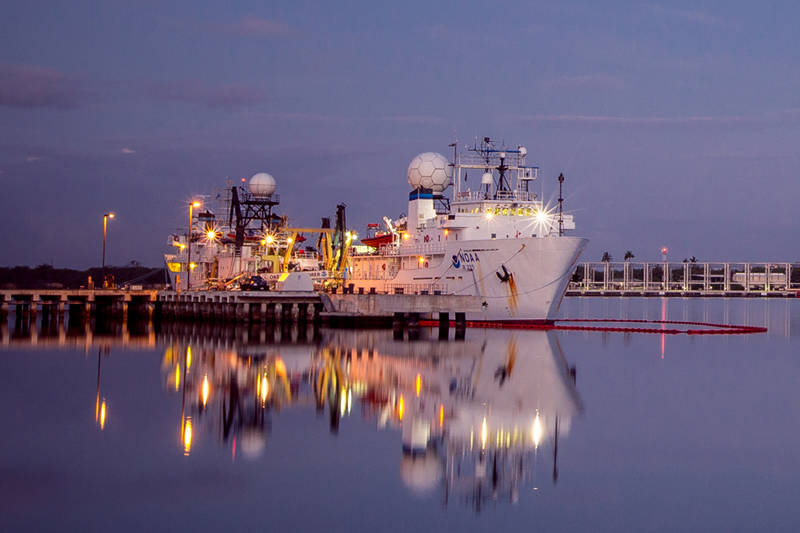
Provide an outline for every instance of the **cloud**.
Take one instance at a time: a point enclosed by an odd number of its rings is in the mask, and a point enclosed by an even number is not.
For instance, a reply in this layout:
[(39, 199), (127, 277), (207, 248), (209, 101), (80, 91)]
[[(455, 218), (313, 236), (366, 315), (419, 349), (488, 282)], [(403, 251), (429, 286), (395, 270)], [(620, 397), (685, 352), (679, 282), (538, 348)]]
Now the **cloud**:
[(40, 160), (43, 158), (40, 156), (27, 156), (26, 158), (26, 162), (31, 163), (31, 162), (35, 162)]
[(431, 115), (394, 115), (372, 116), (335, 115), (331, 114), (278, 112), (270, 112), (260, 115), (268, 119), (287, 120), (301, 122), (330, 122), (335, 123), (352, 122), (356, 123), (373, 122), (375, 123), (386, 122), (402, 124), (426, 124), (430, 125), (444, 123), (444, 118)]
[(291, 31), (289, 26), (285, 22), (253, 16), (245, 16), (237, 22), (213, 25), (213, 27), (216, 31), (242, 37), (254, 37), (261, 38), (288, 35)]
[(82, 92), (77, 82), (58, 70), (30, 65), (16, 65), (0, 64), (0, 106), (4, 106), (30, 109), (37, 108), (48, 108), (67, 109), (77, 107), (81, 100)]
[(136, 153), (136, 150), (126, 147), (124, 147), (119, 151), (123, 154), (132, 154)]
[(440, 124), (444, 122), (442, 118), (434, 116), (424, 115), (393, 115), (389, 116), (378, 117), (374, 120), (380, 121), (384, 121), (405, 124), (412, 124), (431, 125)]
[(668, 7), (656, 4), (646, 4), (648, 9), (658, 16), (664, 16), (682, 20), (688, 22), (705, 26), (723, 26), (728, 24), (724, 19), (709, 13), (701, 11)]
[(564, 76), (542, 81), (542, 85), (549, 88), (591, 88), (614, 89), (618, 90), (624, 88), (625, 84), (622, 78), (608, 74), (587, 74), (583, 75)]
[(715, 116), (711, 115), (683, 116), (668, 117), (664, 116), (621, 116), (599, 115), (560, 114), (556, 115), (524, 115), (512, 117), (524, 122), (554, 122), (634, 125), (638, 124), (645, 125), (694, 124), (750, 124), (768, 122), (768, 116), (725, 115)]
[(177, 82), (155, 84), (150, 86), (148, 91), (152, 97), (161, 100), (182, 102), (201, 105), (214, 109), (231, 109), (254, 106), (265, 101), (266, 97), (263, 91), (257, 87), (241, 84), (224, 84), (211, 86), (199, 81), (181, 81)]

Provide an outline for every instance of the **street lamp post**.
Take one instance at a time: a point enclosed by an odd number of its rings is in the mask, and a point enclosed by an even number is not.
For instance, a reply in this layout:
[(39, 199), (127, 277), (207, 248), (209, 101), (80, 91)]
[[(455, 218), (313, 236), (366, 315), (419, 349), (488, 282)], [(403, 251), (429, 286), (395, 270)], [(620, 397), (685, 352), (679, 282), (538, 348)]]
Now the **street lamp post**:
[(189, 223), (187, 237), (187, 245), (188, 249), (187, 254), (187, 292), (191, 287), (191, 240), (192, 236), (193, 214), (193, 208), (197, 207), (198, 208), (202, 206), (201, 202), (197, 201), (192, 201), (189, 205)]
[(106, 249), (107, 227), (107, 223), (108, 219), (113, 219), (116, 215), (112, 212), (108, 212), (103, 215), (103, 236), (102, 259), (102, 264), (101, 268), (102, 272), (102, 287), (105, 287), (106, 283), (105, 263)]

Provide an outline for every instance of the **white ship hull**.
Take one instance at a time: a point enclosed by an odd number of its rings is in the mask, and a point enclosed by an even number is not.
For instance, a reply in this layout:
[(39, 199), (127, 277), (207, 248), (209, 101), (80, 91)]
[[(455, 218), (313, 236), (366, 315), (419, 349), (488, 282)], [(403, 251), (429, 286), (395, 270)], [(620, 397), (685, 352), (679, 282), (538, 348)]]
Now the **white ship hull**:
[(467, 319), (473, 321), (519, 321), (546, 322), (554, 318), (579, 256), (588, 241), (582, 238), (560, 237), (556, 238), (531, 238), (455, 241), (435, 245), (401, 246), (396, 254), (380, 254), (352, 258), (353, 266), (344, 284), (357, 292), (420, 294), (447, 294), (477, 296), (483, 298), (483, 311), (467, 313)]

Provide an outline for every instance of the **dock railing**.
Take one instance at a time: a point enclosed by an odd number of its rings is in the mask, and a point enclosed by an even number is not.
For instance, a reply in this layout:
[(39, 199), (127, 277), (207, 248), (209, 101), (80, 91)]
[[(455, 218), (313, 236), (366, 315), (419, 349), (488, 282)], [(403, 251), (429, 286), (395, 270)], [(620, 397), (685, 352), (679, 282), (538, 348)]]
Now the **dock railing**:
[(800, 292), (800, 264), (784, 262), (776, 263), (725, 262), (625, 262), (587, 262), (579, 264), (568, 287), (567, 295), (585, 295), (611, 293), (640, 294), (659, 294), (748, 295), (753, 294), (797, 296)]

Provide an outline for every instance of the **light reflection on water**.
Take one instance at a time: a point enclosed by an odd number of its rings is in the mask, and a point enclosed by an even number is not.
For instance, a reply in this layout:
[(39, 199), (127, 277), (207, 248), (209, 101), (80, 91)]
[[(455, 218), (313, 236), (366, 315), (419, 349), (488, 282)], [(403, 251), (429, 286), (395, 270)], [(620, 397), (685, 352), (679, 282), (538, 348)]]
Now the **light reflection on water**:
[(221, 348), (213, 337), (208, 339), (166, 336), (161, 371), (167, 390), (179, 391), (181, 398), (181, 425), (185, 455), (190, 453), (194, 435), (220, 435), (220, 443), (235, 461), (238, 454), (251, 461), (264, 453), (271, 418), (283, 411), (311, 405), (318, 414), (328, 420), (330, 434), (338, 434), (343, 419), (352, 416), (354, 404), (360, 407), (360, 417), (379, 429), (393, 428), (398, 435), (403, 453), (400, 470), (402, 480), (411, 490), (426, 492), (442, 486), (444, 503), (462, 500), (480, 510), (486, 500), (517, 502), (520, 490), (534, 482), (536, 465), (552, 458), (552, 480), (558, 479), (556, 458), (558, 439), (568, 436), (572, 418), (583, 410), (574, 380), (554, 335), (542, 332), (524, 335), (524, 346), (518, 345), (519, 334), (488, 330), (473, 342), (456, 343), (422, 339), (411, 343), (393, 340), (391, 332), (326, 331), (318, 344), (248, 345), (245, 349)]
[[(753, 529), (761, 512), (771, 512), (773, 529), (794, 525), (782, 494), (796, 488), (800, 464), (796, 431), (782, 423), (800, 403), (800, 395), (792, 388), (799, 305), (787, 300), (574, 299), (565, 300), (561, 315), (570, 318), (641, 318), (767, 325), (768, 334), (709, 338), (611, 333), (468, 330), (465, 341), (441, 341), (425, 329), (418, 340), (395, 340), (391, 331), (243, 328), (110, 323), (90, 325), (22, 324), (12, 320), (3, 328), (0, 361), (6, 387), (0, 394), (1, 416), (17, 439), (0, 444), (0, 498), (17, 504), (0, 504), (0, 530), (23, 529), (44, 505), (58, 517), (36, 529), (107, 529), (108, 520), (129, 519), (113, 529), (170, 529), (179, 514), (198, 530), (257, 527), (251, 511), (264, 508), (274, 525), (291, 529), (298, 517), (334, 530), (424, 530), (445, 527), (455, 518), (461, 529), (485, 529), (487, 511), (495, 523), (512, 529), (535, 523), (557, 528), (670, 530)], [(731, 504), (731, 498), (749, 498), (760, 512), (751, 512)], [(667, 510), (668, 505), (689, 512), (697, 521), (690, 525)], [(760, 424), (769, 429), (743, 439), (742, 429)], [(107, 509), (96, 516), (84, 496)]]

